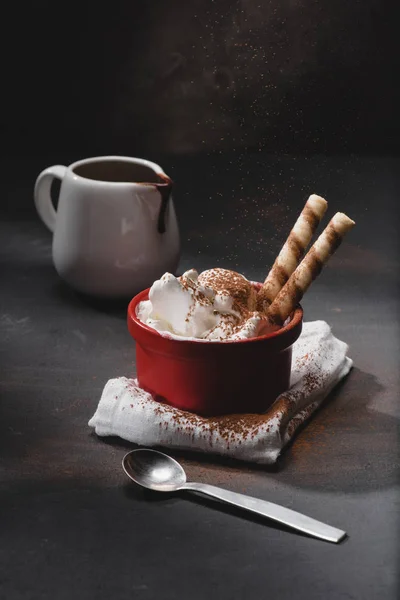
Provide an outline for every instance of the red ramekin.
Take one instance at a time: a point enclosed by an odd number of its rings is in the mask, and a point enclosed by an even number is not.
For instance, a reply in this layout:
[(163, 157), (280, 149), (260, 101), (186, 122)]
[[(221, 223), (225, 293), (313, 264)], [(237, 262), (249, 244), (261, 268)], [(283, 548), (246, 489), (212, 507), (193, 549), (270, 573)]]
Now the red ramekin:
[(168, 338), (141, 322), (136, 315), (137, 305), (148, 298), (149, 289), (145, 289), (133, 298), (128, 307), (127, 321), (129, 332), (136, 341), (136, 354), (137, 376), (139, 384), (143, 389), (151, 393), (159, 400), (177, 408), (206, 416), (234, 413), (262, 413), (270, 406), (280, 393), (289, 388), (292, 357), (292, 345), (300, 335), (302, 328), (303, 311), (300, 305), (295, 310), (288, 324), (275, 332), (255, 338), (234, 341), (210, 342)]

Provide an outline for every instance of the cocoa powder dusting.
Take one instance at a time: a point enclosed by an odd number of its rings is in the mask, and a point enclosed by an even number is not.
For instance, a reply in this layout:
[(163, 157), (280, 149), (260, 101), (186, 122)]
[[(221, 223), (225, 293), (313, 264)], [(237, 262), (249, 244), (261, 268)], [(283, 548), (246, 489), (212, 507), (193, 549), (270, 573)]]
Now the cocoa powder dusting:
[(226, 314), (216, 311), (220, 316), (218, 324), (214, 328), (208, 332), (208, 335), (212, 334), (214, 330), (218, 329), (224, 332), (223, 339), (229, 338), (237, 333), (243, 328), (243, 324), (255, 315), (259, 316), (257, 302), (257, 292), (253, 285), (244, 277), (238, 273), (220, 268), (215, 268), (204, 272), (200, 275), (197, 283), (188, 277), (183, 275), (179, 279), (183, 289), (190, 291), (193, 297), (194, 301), (185, 318), (185, 322), (189, 322), (193, 314), (196, 305), (207, 306), (214, 306), (214, 296), (203, 292), (204, 288), (208, 288), (220, 296), (224, 296), (232, 298), (232, 307), (234, 314)]
[[(299, 426), (307, 420), (314, 411), (316, 407), (315, 403), (310, 404), (299, 412), (299, 404), (322, 386), (324, 379), (324, 372), (313, 365), (312, 354), (308, 353), (297, 359), (297, 368), (312, 365), (302, 379), (303, 385), (301, 390), (291, 390), (286, 394), (280, 396), (265, 414), (232, 414), (206, 418), (186, 411), (176, 411), (166, 404), (159, 398), (153, 414), (160, 419), (159, 426), (161, 430), (168, 431), (170, 422), (174, 431), (188, 435), (194, 441), (195, 432), (199, 431), (204, 438), (209, 437), (210, 448), (212, 449), (214, 439), (219, 437), (226, 442), (228, 448), (241, 444), (243, 440), (253, 440), (263, 432), (270, 433), (279, 423), (280, 435), (287, 433), (290, 439)], [(129, 382), (126, 387), (134, 387)]]
[[(191, 436), (192, 441), (197, 430), (204, 438), (209, 436), (210, 447), (213, 448), (213, 438), (219, 437), (226, 442), (228, 447), (235, 444), (240, 445), (244, 439), (253, 440), (264, 430), (268, 434), (278, 422), (281, 435), (287, 432), (290, 438), (300, 424), (307, 420), (315, 408), (314, 404), (309, 405), (298, 414), (300, 401), (307, 397), (323, 385), (323, 372), (314, 367), (303, 376), (303, 387), (301, 391), (292, 390), (285, 395), (281, 395), (267, 412), (263, 414), (232, 414), (213, 417), (202, 417), (186, 411), (175, 411), (158, 399), (158, 403), (154, 410), (155, 416), (160, 418), (160, 428), (167, 430), (170, 421), (174, 430)], [(312, 358), (310, 354), (306, 354), (297, 361), (306, 364)], [(164, 420), (167, 415), (169, 420)]]
[(219, 268), (215, 268), (203, 273), (200, 278), (201, 284), (212, 289), (217, 292), (231, 296), (234, 301), (233, 308), (241, 314), (243, 309), (247, 309), (249, 298), (252, 292), (252, 287), (251, 283), (238, 273)]

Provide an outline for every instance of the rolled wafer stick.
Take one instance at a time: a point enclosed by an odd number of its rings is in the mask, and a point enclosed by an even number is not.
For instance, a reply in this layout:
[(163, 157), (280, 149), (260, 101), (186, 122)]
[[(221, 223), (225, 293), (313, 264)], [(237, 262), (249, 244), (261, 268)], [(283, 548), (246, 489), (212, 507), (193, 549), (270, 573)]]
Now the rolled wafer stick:
[(309, 197), (304, 207), (274, 263), (266, 279), (260, 292), (260, 297), (263, 303), (271, 304), (297, 266), (305, 251), (320, 221), (326, 212), (327, 206), (327, 201), (318, 195), (312, 194)]
[(343, 213), (337, 212), (318, 238), (302, 261), (290, 277), (270, 306), (267, 308), (266, 313), (269, 320), (276, 324), (282, 325), (287, 318), (293, 311), (314, 279), (318, 276), (324, 266), (340, 245), (345, 235), (356, 223)]

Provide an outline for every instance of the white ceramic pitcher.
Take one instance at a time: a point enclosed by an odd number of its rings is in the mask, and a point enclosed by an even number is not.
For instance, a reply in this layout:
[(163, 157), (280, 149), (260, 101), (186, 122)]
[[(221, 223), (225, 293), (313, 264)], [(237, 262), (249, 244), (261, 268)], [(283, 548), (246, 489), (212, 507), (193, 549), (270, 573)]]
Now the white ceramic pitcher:
[[(56, 270), (63, 279), (78, 291), (88, 294), (106, 297), (128, 297), (149, 286), (166, 271), (174, 273), (178, 264), (180, 247), (179, 232), (171, 194), (172, 182), (157, 164), (143, 159), (115, 156), (105, 156), (80, 160), (67, 167), (59, 165), (47, 168), (37, 177), (34, 193), (35, 204), (40, 217), (53, 234), (53, 259)], [(50, 198), (51, 185), (54, 178), (62, 179), (57, 212)]]

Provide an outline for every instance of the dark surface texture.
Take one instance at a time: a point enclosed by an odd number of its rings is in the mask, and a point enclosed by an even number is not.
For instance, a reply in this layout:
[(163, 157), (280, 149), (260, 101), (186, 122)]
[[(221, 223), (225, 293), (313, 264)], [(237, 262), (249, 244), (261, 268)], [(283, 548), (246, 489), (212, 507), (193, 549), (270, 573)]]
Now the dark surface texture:
[(87, 426), (108, 377), (134, 374), (134, 348), (125, 324), (125, 306), (86, 300), (61, 283), (51, 264), (51, 235), (38, 220), (31, 199), (34, 180), (39, 171), (50, 164), (70, 162), (81, 156), (54, 154), (50, 157), (6, 163), (3, 176), (0, 230), (1, 249), (0, 338), (1, 384), (0, 407), (0, 531), (0, 597), (8, 600), (137, 599), (224, 599), (275, 598), (393, 600), (399, 597), (399, 403), (398, 208), (400, 160), (390, 158), (269, 156), (261, 153), (175, 159), (152, 156), (177, 183), (174, 196), (182, 233), (183, 250), (180, 268), (222, 266), (239, 270), (252, 279), (263, 279), (307, 196), (314, 191), (329, 199), (329, 216), (341, 209), (358, 223), (303, 301), (306, 320), (326, 319), (337, 336), (349, 343), (355, 368), (272, 468), (262, 468), (205, 457), (180, 455), (190, 478), (274, 501), (346, 530), (350, 537), (339, 547), (292, 533), (192, 496), (159, 496), (145, 493), (128, 480), (121, 469), (121, 458), (133, 446), (116, 439), (98, 439)]

